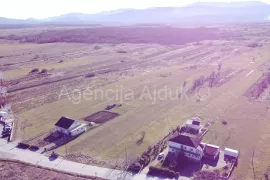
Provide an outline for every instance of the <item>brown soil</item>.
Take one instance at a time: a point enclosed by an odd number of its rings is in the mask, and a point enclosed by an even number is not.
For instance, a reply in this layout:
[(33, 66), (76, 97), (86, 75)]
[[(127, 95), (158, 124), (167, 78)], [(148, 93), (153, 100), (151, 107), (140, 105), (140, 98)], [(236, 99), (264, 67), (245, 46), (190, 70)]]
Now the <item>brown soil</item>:
[(120, 115), (117, 113), (106, 111), (100, 111), (98, 112), (97, 112), (91, 115), (84, 118), (86, 121), (93, 122), (98, 124), (102, 124), (115, 118)]

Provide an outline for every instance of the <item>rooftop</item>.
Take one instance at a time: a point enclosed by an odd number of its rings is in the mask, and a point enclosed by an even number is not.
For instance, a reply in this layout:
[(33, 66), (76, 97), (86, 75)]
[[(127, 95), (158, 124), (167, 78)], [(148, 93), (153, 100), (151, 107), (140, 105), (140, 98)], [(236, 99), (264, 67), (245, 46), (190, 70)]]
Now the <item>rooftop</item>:
[(182, 144), (182, 145), (186, 145), (187, 146), (196, 148), (200, 145), (201, 139), (194, 137), (189, 136), (181, 134), (181, 135), (175, 137), (170, 139), (169, 141)]
[(219, 147), (214, 145), (207, 144), (206, 146), (205, 144), (204, 152), (206, 155), (211, 156), (215, 156), (219, 151)]
[(63, 117), (61, 117), (57, 123), (54, 125), (65, 129), (69, 129), (71, 126), (71, 125), (76, 121), (69, 118)]

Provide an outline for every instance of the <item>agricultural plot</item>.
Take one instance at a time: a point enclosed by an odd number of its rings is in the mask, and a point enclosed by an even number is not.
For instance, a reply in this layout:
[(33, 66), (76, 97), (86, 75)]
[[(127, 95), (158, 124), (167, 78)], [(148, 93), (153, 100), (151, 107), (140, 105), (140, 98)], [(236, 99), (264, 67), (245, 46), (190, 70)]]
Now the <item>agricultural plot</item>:
[[(66, 116), (77, 120), (104, 124), (89, 131), (69, 143), (64, 147), (56, 149), (57, 153), (73, 160), (86, 162), (86, 156), (93, 161), (122, 163), (127, 155), (131, 159), (138, 156), (150, 146), (157, 142), (175, 127), (180, 125), (192, 116), (198, 116), (205, 120), (213, 123), (205, 137), (205, 142), (240, 150), (241, 154), (239, 161), (239, 167), (235, 169), (233, 176), (237, 179), (249, 179), (253, 176), (250, 164), (252, 149), (256, 151), (254, 159), (256, 174), (262, 174), (270, 162), (261, 162), (270, 156), (268, 144), (269, 140), (269, 130), (268, 121), (270, 114), (267, 101), (251, 101), (246, 95), (268, 70), (267, 64), (270, 54), (268, 41), (263, 41), (262, 46), (254, 47), (249, 47), (250, 41), (257, 40), (250, 31), (256, 31), (260, 26), (249, 27), (249, 31), (241, 34), (246, 25), (239, 25), (233, 33), (227, 30), (217, 36), (212, 28), (209, 32), (204, 28), (202, 36), (181, 40), (181, 33), (176, 35), (177, 39), (170, 38), (165, 40), (170, 35), (161, 28), (155, 31), (163, 37), (157, 40), (149, 32), (144, 35), (142, 29), (138, 30), (140, 37), (134, 35), (135, 31), (126, 33), (123, 38), (108, 34), (109, 39), (104, 39), (108, 29), (103, 29), (100, 35), (104, 38), (99, 42), (97, 38), (90, 37), (84, 40), (76, 39), (76, 43), (72, 42), (72, 38), (66, 38), (62, 43), (60, 37), (49, 43), (50, 39), (56, 32), (42, 33), (42, 39), (22, 43), (18, 41), (0, 40), (0, 68), (3, 72), (8, 85), (9, 99), (17, 119), (16, 138), (26, 141), (42, 135), (41, 139), (46, 139), (48, 133), (60, 117)], [(108, 104), (122, 104), (123, 106), (104, 111)], [(68, 31), (60, 30), (65, 34), (72, 34), (78, 32), (69, 27)], [(145, 135), (142, 143), (137, 143), (143, 131)], [(16, 31), (9, 31), (15, 33), (18, 39), (22, 38), (21, 34)], [(82, 36), (86, 36), (88, 31), (81, 28)], [(191, 34), (197, 36), (199, 32), (196, 28)], [(268, 36), (266, 31), (261, 33), (266, 40)], [(260, 97), (264, 97), (268, 91), (267, 87)], [(119, 33), (134, 29), (119, 29)], [(33, 140), (33, 144), (44, 143)], [(38, 35), (30, 33), (30, 38)], [(173, 28), (170, 32), (179, 33)], [(224, 120), (229, 124), (222, 124)], [(118, 30), (114, 28), (116, 35)]]
[(120, 115), (117, 113), (115, 113), (107, 111), (100, 111), (98, 112), (97, 112), (84, 118), (86, 121), (93, 122), (97, 124), (102, 124), (115, 118)]

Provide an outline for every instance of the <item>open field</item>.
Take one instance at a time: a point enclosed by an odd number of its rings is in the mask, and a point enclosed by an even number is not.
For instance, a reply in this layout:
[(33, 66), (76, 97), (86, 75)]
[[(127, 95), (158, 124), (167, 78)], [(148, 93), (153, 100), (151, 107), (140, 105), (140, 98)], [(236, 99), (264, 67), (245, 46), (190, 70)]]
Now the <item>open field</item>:
[[(70, 35), (65, 39), (60, 36), (50, 41), (55, 34), (76, 34), (77, 30), (55, 30), (49, 31), (43, 30), (40, 36), (36, 34), (22, 35), (16, 30), (16, 40), (11, 40), (7, 37), (0, 41), (0, 67), (8, 84), (9, 98), (13, 110), (18, 120), (16, 138), (26, 140), (36, 137), (40, 137), (54, 129), (54, 125), (60, 117), (65, 116), (82, 121), (88, 116), (105, 109), (108, 104), (123, 104), (109, 111), (120, 114), (119, 116), (84, 134), (66, 145), (55, 150), (62, 155), (75, 158), (78, 153), (98, 160), (112, 162), (120, 162), (125, 160), (126, 155), (131, 158), (140, 154), (150, 146), (157, 142), (176, 126), (180, 125), (192, 116), (199, 116), (205, 121), (214, 122), (206, 136), (205, 142), (240, 150), (241, 154), (238, 167), (233, 174), (235, 178), (244, 180), (253, 179), (251, 160), (253, 149), (255, 153), (254, 161), (257, 179), (261, 179), (265, 170), (270, 163), (266, 159), (270, 157), (270, 152), (268, 143), (270, 139), (269, 133), (270, 127), (268, 121), (270, 117), (269, 101), (263, 101), (251, 100), (246, 96), (247, 92), (270, 68), (269, 35), (270, 26), (266, 24), (249, 25), (232, 25), (228, 27), (218, 27), (219, 31), (204, 29), (201, 35), (198, 29), (188, 31), (173, 29), (165, 33), (167, 28), (158, 28), (153, 36), (149, 33), (143, 34), (142, 30), (135, 27), (129, 27), (137, 33), (125, 33), (124, 37), (120, 34), (128, 30), (113, 28), (114, 34), (108, 35), (109, 28), (105, 28), (100, 35), (101, 40), (88, 38), (86, 43), (82, 40), (84, 36), (98, 33), (95, 28), (86, 30), (81, 27), (82, 37), (70, 40)], [(209, 77), (211, 73), (219, 71), (222, 78), (217, 86), (209, 87), (207, 83), (198, 91), (193, 91), (186, 94), (183, 88), (191, 89), (195, 79)], [(142, 132), (145, 132), (145, 137), (141, 145), (136, 144)], [(44, 73), (36, 72), (28, 73), (35, 68), (48, 70)], [(190, 34), (185, 40), (180, 38), (183, 31)], [(178, 39), (172, 38), (168, 32), (175, 32)], [(257, 47), (248, 47), (250, 43), (258, 43)], [(221, 123), (222, 119), (228, 122), (226, 126)], [(220, 62), (223, 66), (218, 70)], [(42, 37), (40, 41), (35, 37)], [(218, 32), (224, 32), (214, 36)]]

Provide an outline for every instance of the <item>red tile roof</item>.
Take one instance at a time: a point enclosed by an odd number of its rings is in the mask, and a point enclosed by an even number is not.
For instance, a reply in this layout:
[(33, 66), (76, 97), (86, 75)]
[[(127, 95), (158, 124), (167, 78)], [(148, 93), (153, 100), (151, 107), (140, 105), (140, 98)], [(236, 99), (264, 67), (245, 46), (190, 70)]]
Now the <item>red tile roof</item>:
[(170, 139), (169, 141), (177, 143), (191, 147), (197, 148), (199, 145), (201, 141), (199, 138), (192, 137), (184, 135), (181, 134), (181, 135), (175, 137)]
[(214, 156), (219, 152), (219, 148), (218, 147), (214, 147), (212, 146), (206, 145), (204, 149), (204, 154), (210, 156)]

